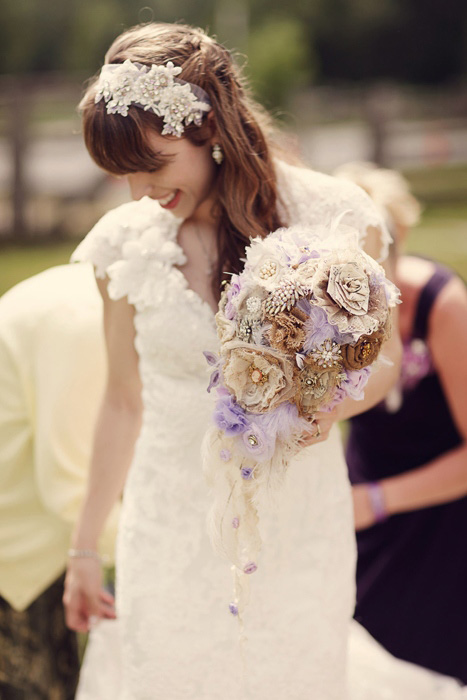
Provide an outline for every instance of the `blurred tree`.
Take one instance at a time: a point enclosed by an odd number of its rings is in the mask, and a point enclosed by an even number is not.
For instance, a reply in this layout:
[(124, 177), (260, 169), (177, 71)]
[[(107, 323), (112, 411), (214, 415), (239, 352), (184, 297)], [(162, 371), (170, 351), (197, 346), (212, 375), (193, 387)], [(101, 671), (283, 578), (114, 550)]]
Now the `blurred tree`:
[(197, 0), (196, 4), (184, 0), (97, 0), (18, 0), (3, 0), (0, 4), (0, 42), (2, 49), (0, 56), (0, 73), (19, 74), (29, 72), (42, 73), (52, 71), (94, 71), (101, 65), (104, 54), (112, 40), (125, 29), (138, 23), (150, 21), (183, 21), (202, 26), (212, 25), (214, 0)]
[[(442, 83), (465, 76), (467, 68), (467, 0), (306, 0), (288, 0), (286, 11), (282, 0), (142, 0), (0, 0), (0, 74), (65, 70), (83, 70), (89, 73), (97, 68), (110, 41), (127, 26), (146, 21), (184, 21), (216, 31), (233, 48), (228, 32), (234, 30), (227, 11), (236, 16), (239, 6), (247, 20), (240, 33), (251, 35), (248, 47), (241, 46), (242, 38), (236, 47), (251, 54), (249, 64), (260, 94), (273, 104), (282, 100), (287, 82), (284, 77), (287, 65), (292, 86), (306, 75), (308, 80), (314, 75), (322, 82), (333, 80), (370, 80), (385, 78), (421, 83)], [(219, 11), (228, 21), (219, 24)], [(274, 83), (269, 89), (265, 87), (267, 81)]]
[(328, 0), (325, 12), (319, 13), (314, 31), (317, 52), (321, 63), (321, 80), (360, 80), (389, 79), (422, 84), (449, 82), (466, 74), (465, 51), (467, 36), (467, 2), (462, 0), (379, 0)]
[(269, 19), (251, 31), (246, 49), (248, 58), (246, 66), (246, 73), (250, 77), (253, 88), (259, 100), (269, 108), (283, 107), (290, 92), (312, 80), (315, 72), (316, 61), (312, 50), (312, 46), (308, 41), (302, 26), (298, 20), (291, 18), (278, 17)]

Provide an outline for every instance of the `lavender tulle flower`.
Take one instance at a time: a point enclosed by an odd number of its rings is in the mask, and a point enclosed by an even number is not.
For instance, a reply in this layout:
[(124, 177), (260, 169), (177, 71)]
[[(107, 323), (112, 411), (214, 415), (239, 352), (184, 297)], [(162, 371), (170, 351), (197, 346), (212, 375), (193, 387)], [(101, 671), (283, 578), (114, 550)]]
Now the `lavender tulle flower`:
[(321, 257), (319, 252), (315, 250), (311, 250), (307, 249), (302, 254), (298, 261), (298, 264), (302, 264), (310, 259), (315, 259)]
[(336, 326), (330, 324), (326, 313), (321, 307), (314, 306), (307, 302), (309, 309), (302, 309), (308, 314), (309, 318), (305, 321), (304, 328), (306, 333), (306, 337), (303, 346), (305, 352), (310, 353), (314, 347), (318, 347), (328, 339), (332, 341), (340, 341), (339, 331)]
[(256, 420), (260, 416), (255, 416), (255, 421), (250, 424), (247, 429), (242, 432), (239, 438), (241, 450), (248, 456), (252, 456), (258, 461), (262, 462), (271, 458), (274, 452), (276, 439), (272, 433), (267, 433), (259, 424)]
[(328, 412), (332, 410), (346, 398), (350, 398), (358, 401), (364, 399), (364, 390), (372, 370), (368, 366), (360, 370), (344, 370), (346, 377), (338, 388), (336, 388), (333, 398), (321, 409), (324, 412)]
[(343, 387), (346, 392), (347, 396), (357, 401), (363, 400), (364, 396), (364, 389), (369, 379), (371, 372), (370, 367), (365, 367), (360, 370), (346, 371), (347, 378), (343, 383)]
[(237, 404), (232, 396), (227, 392), (220, 390), (218, 393), (220, 397), (217, 402), (213, 417), (214, 422), (219, 429), (225, 432), (226, 436), (236, 436), (241, 434), (248, 428), (248, 421), (242, 408)]

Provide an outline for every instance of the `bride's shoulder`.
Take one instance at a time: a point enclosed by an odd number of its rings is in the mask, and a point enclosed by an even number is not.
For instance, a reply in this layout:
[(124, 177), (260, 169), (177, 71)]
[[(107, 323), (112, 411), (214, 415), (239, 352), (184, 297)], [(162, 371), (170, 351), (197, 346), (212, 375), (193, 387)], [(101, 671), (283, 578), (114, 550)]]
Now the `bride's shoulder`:
[(326, 199), (330, 196), (337, 196), (344, 199), (350, 195), (357, 198), (358, 204), (372, 202), (367, 194), (360, 188), (353, 183), (312, 169), (306, 166), (289, 163), (278, 159), (275, 164), (278, 188), (280, 196), (288, 199), (297, 200), (305, 196), (310, 204), (310, 197), (314, 200)]
[(343, 223), (356, 228), (360, 234), (360, 241), (363, 246), (369, 229), (378, 230), (380, 242), (379, 260), (387, 257), (387, 251), (391, 238), (381, 214), (367, 193), (354, 183), (304, 167), (290, 164), (283, 161), (276, 161), (276, 170), (280, 215), (288, 225), (299, 224), (303, 225), (328, 224), (337, 216), (347, 211)]
[(160, 233), (169, 232), (174, 226), (176, 220), (170, 213), (163, 210), (158, 203), (145, 196), (142, 200), (125, 203), (111, 210), (102, 216), (81, 242), (72, 255), (71, 262), (89, 261), (94, 265), (97, 277), (104, 278), (108, 267), (122, 257), (122, 249), (125, 243), (139, 239), (148, 229), (156, 228)]

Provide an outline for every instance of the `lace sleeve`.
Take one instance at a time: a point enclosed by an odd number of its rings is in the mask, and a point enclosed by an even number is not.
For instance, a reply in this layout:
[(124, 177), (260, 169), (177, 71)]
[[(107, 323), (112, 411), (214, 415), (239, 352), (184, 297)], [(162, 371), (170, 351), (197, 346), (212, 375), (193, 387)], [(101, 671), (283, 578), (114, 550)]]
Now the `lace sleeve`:
[(186, 260), (182, 250), (175, 241), (180, 221), (161, 208), (157, 202), (146, 197), (141, 200), (125, 204), (109, 212), (101, 218), (77, 248), (71, 258), (72, 262), (87, 261), (93, 264), (97, 278), (109, 277), (108, 292), (111, 299), (116, 300), (127, 297), (129, 302), (140, 309), (155, 302), (155, 299), (163, 298), (167, 271), (173, 265), (183, 265)]
[(381, 263), (387, 256), (389, 244), (392, 240), (382, 216), (369, 196), (359, 187), (352, 183), (305, 168), (293, 166), (277, 160), (276, 167), (279, 197), (279, 209), (281, 217), (287, 225), (299, 224), (308, 225), (327, 225), (343, 212), (347, 212), (342, 222), (357, 229), (360, 235), (360, 246), (365, 247), (368, 242), (368, 252)]
[(122, 211), (129, 205), (124, 205), (105, 214), (95, 225), (72, 254), (71, 262), (91, 262), (95, 269), (96, 277), (103, 279), (106, 275), (109, 267), (115, 262), (120, 259), (123, 242), (130, 234), (130, 226), (122, 221)]
[(342, 221), (356, 228), (360, 234), (360, 245), (379, 262), (383, 262), (387, 258), (389, 248), (392, 238), (382, 216), (372, 200), (366, 192), (353, 183), (338, 181), (343, 211), (348, 207), (349, 212)]

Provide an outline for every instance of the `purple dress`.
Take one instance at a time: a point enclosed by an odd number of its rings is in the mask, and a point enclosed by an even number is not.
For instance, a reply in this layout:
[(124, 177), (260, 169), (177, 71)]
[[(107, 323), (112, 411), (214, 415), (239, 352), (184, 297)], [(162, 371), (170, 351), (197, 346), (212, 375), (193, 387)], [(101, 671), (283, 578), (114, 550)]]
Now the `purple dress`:
[[(355, 618), (395, 656), (457, 678), (467, 684), (467, 497), (452, 502), (392, 516), (386, 521), (358, 533), (357, 602)], [(385, 402), (352, 420), (347, 448), (347, 459), (352, 483), (374, 481), (412, 470), (461, 445), (463, 440), (454, 423), (436, 371), (432, 367), (425, 342), (430, 312), (437, 295), (454, 273), (437, 264), (435, 272), (421, 292), (416, 312), (412, 338), (405, 346), (401, 386), (401, 404), (389, 411)]]

